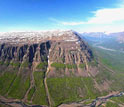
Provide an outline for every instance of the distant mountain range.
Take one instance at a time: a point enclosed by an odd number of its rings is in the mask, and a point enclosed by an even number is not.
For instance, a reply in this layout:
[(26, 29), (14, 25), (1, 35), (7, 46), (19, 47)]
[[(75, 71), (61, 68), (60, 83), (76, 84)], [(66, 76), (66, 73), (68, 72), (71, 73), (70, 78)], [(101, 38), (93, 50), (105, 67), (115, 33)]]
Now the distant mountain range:
[(107, 38), (115, 38), (119, 41), (117, 42), (124, 43), (124, 32), (110, 33), (106, 34), (108, 33), (102, 32), (91, 32), (89, 33), (82, 33), (82, 36), (86, 37), (95, 38), (99, 39), (98, 38), (100, 39)]

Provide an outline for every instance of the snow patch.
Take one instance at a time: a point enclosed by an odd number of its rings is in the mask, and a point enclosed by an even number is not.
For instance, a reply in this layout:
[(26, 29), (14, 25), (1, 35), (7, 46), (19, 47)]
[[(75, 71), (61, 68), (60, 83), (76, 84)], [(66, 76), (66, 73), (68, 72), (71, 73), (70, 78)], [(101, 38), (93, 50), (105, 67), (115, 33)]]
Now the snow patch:
[[(50, 31), (34, 32), (12, 32), (0, 33), (0, 41), (1, 43), (5, 42), (6, 44), (6, 42), (11, 43), (16, 43), (14, 44), (19, 43), (27, 43), (25, 42), (31, 43), (33, 42), (38, 43), (43, 40), (48, 38), (51, 39), (53, 38), (51, 37), (60, 37), (60, 39), (62, 39), (62, 40), (70, 42), (70, 41), (73, 42), (78, 41), (78, 37), (77, 39), (75, 32), (71, 30), (67, 31), (55, 30), (57, 31)], [(61, 37), (62, 35), (62, 38)]]

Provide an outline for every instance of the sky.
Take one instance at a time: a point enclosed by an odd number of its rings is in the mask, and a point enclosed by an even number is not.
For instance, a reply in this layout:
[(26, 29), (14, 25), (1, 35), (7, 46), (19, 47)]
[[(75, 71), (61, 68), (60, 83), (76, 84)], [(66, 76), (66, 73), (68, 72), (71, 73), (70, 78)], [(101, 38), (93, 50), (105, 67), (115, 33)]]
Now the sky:
[(71, 29), (80, 32), (117, 32), (124, 31), (124, 0), (0, 0), (0, 32), (21, 31), (31, 31), (52, 30), (57, 30), (55, 29), (67, 30)]

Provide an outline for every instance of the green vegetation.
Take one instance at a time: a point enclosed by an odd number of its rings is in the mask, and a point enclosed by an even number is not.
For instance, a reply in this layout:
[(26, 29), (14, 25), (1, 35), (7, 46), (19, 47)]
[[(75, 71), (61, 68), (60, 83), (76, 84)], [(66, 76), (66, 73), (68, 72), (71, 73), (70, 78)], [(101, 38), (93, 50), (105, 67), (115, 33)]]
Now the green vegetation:
[[(76, 69), (77, 67), (77, 65), (75, 64), (66, 64), (54, 62), (54, 63), (51, 64), (51, 66), (56, 68), (57, 69), (66, 69), (64, 68), (72, 69)], [(93, 66), (97, 66), (98, 64), (96, 60), (93, 61), (88, 63), (88, 64)], [(83, 69), (83, 67), (84, 69), (86, 65), (84, 64), (80, 64), (79, 67)]]
[(65, 58), (61, 58), (62, 62), (65, 62)]
[(28, 100), (30, 101), (35, 91), (35, 87), (32, 87), (29, 92), (28, 95)]
[(120, 96), (122, 97), (114, 97), (110, 99), (114, 101), (117, 103), (124, 103), (124, 96)]
[(116, 38), (109, 38), (109, 39), (101, 43), (101, 47), (102, 46), (109, 48), (114, 49), (118, 51), (121, 51), (119, 50), (124, 49), (124, 44), (123, 43), (119, 43)]
[(6, 61), (5, 60), (4, 65), (8, 66), (10, 63), (11, 62)]
[[(124, 52), (123, 54), (122, 49), (124, 49), (124, 44), (121, 44), (117, 42), (117, 40), (111, 38), (109, 39), (109, 38), (101, 41), (101, 43), (98, 39), (98, 41), (94, 40), (93, 42), (92, 40), (88, 43), (91, 44), (92, 49), (94, 53), (94, 55), (99, 61), (100, 62), (103, 64), (101, 65), (106, 67), (104, 67), (99, 69), (99, 71), (105, 71), (103, 72), (99, 72), (99, 74), (95, 77), (97, 81), (100, 84), (104, 84), (102, 83), (106, 80), (108, 80), (112, 82), (110, 86), (109, 85), (109, 90), (120, 91), (124, 91), (124, 83), (123, 85), (124, 77), (123, 79), (124, 75), (124, 65), (123, 67), (124, 63)], [(102, 46), (105, 48), (101, 48), (97, 46)], [(113, 71), (107, 70), (110, 69), (113, 70), (114, 73), (111, 72)], [(109, 68), (107, 69), (105, 68)], [(94, 42), (95, 41), (97, 42)]]
[(124, 70), (124, 65), (123, 67), (124, 64), (124, 60), (123, 62), (124, 57), (124, 53), (122, 53), (119, 51), (112, 51), (104, 50), (99, 48), (95, 48), (96, 54), (98, 58), (99, 56), (99, 60), (104, 64), (115, 71), (123, 72)]
[(72, 69), (75, 68), (73, 69), (77, 68), (77, 65), (76, 64), (66, 64), (66, 66), (68, 69)]
[(94, 57), (94, 60), (88, 63), (89, 65), (94, 66), (98, 66), (98, 63)]
[(42, 58), (45, 62), (46, 61), (48, 60), (47, 56), (43, 55), (45, 56), (42, 56)]
[(37, 65), (37, 69), (45, 69), (45, 67), (49, 64), (46, 62), (41, 62), (41, 63)]
[(88, 100), (83, 103), (84, 104), (86, 105), (92, 103), (93, 100)]
[(11, 84), (15, 78), (16, 77), (16, 73), (12, 72), (6, 72), (1, 76), (0, 77), (0, 93), (1, 95), (5, 95), (8, 91)]
[(23, 68), (28, 67), (31, 65), (29, 62), (28, 62), (23, 62), (21, 65), (21, 67), (25, 67)]
[(11, 62), (10, 65), (14, 67), (19, 67), (20, 65), (20, 63), (18, 62)]
[(6, 65), (6, 66), (10, 65), (14, 67), (19, 67), (20, 65), (20, 63), (18, 62), (11, 62), (7, 61), (3, 62), (5, 61), (0, 61), (0, 65)]
[(57, 69), (65, 69), (66, 67), (66, 65), (62, 63), (59, 63), (55, 62), (51, 64), (51, 66), (56, 68)]
[(44, 72), (39, 71), (41, 72), (36, 71), (38, 72), (34, 72), (34, 76), (36, 89), (34, 94), (33, 101), (34, 104), (43, 105), (48, 105), (46, 93), (44, 83)]
[(84, 69), (86, 65), (84, 64), (80, 64), (79, 67), (83, 69), (83, 67)]
[[(97, 78), (98, 78), (100, 79), (97, 81), (101, 82), (99, 81), (103, 82), (100, 80), (104, 80), (107, 79), (111, 81), (112, 79), (113, 81), (113, 82), (111, 86), (110, 86), (112, 90), (119, 91), (124, 91), (124, 86), (123, 82), (124, 80), (123, 76), (124, 78), (124, 72), (123, 74), (124, 68), (124, 63), (123, 58), (124, 60), (124, 55), (117, 53), (119, 52), (108, 51), (100, 49), (97, 49), (96, 47), (96, 54), (99, 59), (101, 62), (102, 63), (107, 67), (108, 67), (108, 68), (113, 70), (113, 72), (115, 72), (112, 76), (111, 74), (112, 72), (108, 70), (106, 71), (105, 67), (104, 70), (103, 68), (104, 72), (100, 72), (97, 76)], [(100, 67), (100, 71), (102, 71), (101, 69)]]
[(119, 105), (115, 103), (109, 102), (107, 102), (106, 105), (106, 107), (119, 107)]
[(51, 66), (56, 68), (57, 69), (66, 69), (64, 68), (72, 69), (76, 69), (77, 67), (77, 65), (75, 64), (66, 64), (54, 62), (54, 63), (51, 64)]
[(0, 61), (0, 65), (3, 65), (4, 63), (4, 61)]
[(104, 80), (109, 80), (113, 79), (113, 75), (111, 75), (111, 72), (102, 67), (101, 67), (98, 69), (102, 72), (98, 72), (100, 73), (98, 74), (97, 75), (95, 78), (97, 82), (97, 83), (102, 84), (103, 84)]
[(62, 77), (64, 78), (48, 78), (47, 81), (48, 86), (50, 94), (54, 102), (54, 106), (56, 106), (62, 103), (66, 103), (70, 102), (77, 101), (85, 99), (90, 99), (88, 98), (92, 99), (97, 98), (95, 97), (100, 96), (100, 94), (98, 90), (94, 88), (93, 81), (90, 77), (68, 77), (70, 78), (66, 77)]
[(10, 107), (8, 105), (0, 103), (0, 107)]
[(28, 76), (27, 78), (22, 76), (23, 75), (18, 75), (13, 83), (13, 84), (10, 89), (8, 95), (8, 96), (13, 98), (22, 99), (24, 96), (30, 85), (30, 79)]

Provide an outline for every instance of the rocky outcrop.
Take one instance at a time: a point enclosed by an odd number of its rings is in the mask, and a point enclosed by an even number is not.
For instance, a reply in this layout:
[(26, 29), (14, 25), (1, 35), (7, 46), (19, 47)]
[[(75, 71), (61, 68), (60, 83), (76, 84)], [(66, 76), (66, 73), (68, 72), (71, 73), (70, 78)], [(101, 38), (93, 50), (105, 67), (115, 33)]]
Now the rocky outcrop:
[(21, 62), (26, 61), (30, 63), (32, 63), (34, 61), (41, 61), (45, 60), (43, 59), (43, 55), (44, 57), (46, 56), (47, 58), (47, 54), (50, 47), (50, 45), (49, 41), (44, 42), (39, 44), (34, 44), (28, 45), (30, 44), (18, 45), (7, 44), (5, 43), (0, 45), (0, 60), (3, 61), (10, 61), (8, 62), (13, 61), (17, 61)]
[[(77, 69), (80, 67), (77, 67), (81, 64), (87, 65), (88, 62), (92, 61), (93, 56), (92, 53), (92, 52), (86, 43), (80, 38), (79, 34), (73, 31), (66, 31), (57, 33), (56, 34), (51, 32), (47, 38), (43, 38), (38, 42), (31, 39), (29, 43), (25, 42), (24, 44), (24, 40), (20, 39), (20, 42), (17, 41), (19, 41), (19, 36), (16, 40), (16, 36), (14, 39), (16, 41), (14, 41), (11, 43), (8, 39), (8, 42), (5, 38), (6, 41), (5, 42), (0, 44), (0, 61), (5, 63), (5, 62), (9, 64), (19, 62), (20, 64), (20, 65), (25, 62), (28, 63), (29, 66), (27, 67), (32, 67), (36, 68), (37, 65), (41, 62), (48, 62), (48, 53), (49, 55), (49, 60), (51, 64), (54, 63), (59, 63), (71, 66), (73, 65), (76, 66), (74, 70), (73, 66), (71, 69), (73, 72), (75, 71), (79, 71), (81, 74), (81, 69)], [(51, 74), (50, 75), (54, 74), (54, 71), (56, 71), (55, 67), (51, 67), (50, 70), (51, 70)], [(63, 72), (65, 71), (69, 71), (69, 70), (68, 66), (67, 68), (61, 69)], [(25, 37), (25, 41), (27, 38), (29, 41), (29, 38)], [(36, 37), (35, 39), (37, 40), (38, 38)], [(49, 54), (49, 52), (50, 48), (51, 50)], [(20, 36), (21, 39), (23, 37), (21, 36)], [(77, 76), (78, 72), (76, 74)], [(68, 74), (67, 72), (65, 73)], [(84, 68), (86, 68), (85, 66)]]

